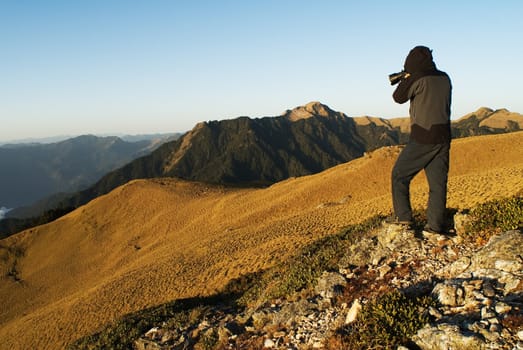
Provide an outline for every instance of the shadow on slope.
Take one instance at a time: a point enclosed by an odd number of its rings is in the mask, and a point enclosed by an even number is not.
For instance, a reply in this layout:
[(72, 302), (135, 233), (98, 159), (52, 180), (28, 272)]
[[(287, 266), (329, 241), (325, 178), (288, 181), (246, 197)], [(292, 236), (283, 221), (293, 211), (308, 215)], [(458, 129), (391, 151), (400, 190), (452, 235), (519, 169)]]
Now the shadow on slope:
[[(370, 238), (381, 225), (384, 216), (376, 216), (362, 223), (349, 226), (338, 233), (323, 237), (302, 248), (297, 254), (269, 269), (248, 274), (231, 280), (221, 292), (212, 296), (182, 299), (130, 314), (93, 335), (82, 338), (69, 345), (67, 349), (132, 349), (137, 339), (156, 326), (173, 330), (184, 342), (173, 346), (192, 347), (196, 342), (206, 349), (220, 349), (220, 332), (211, 326), (219, 324), (230, 332), (240, 335), (234, 340), (238, 348), (262, 347), (259, 339), (264, 338), (252, 316), (252, 311), (245, 310), (260, 308), (278, 299), (296, 300), (307, 295), (324, 271), (338, 271), (351, 246), (365, 238)], [(329, 340), (328, 348), (344, 347), (359, 348), (372, 344), (392, 348), (407, 344), (413, 349), (417, 346), (409, 339), (430, 320), (427, 312), (419, 312), (435, 305), (435, 301), (430, 295), (434, 281), (421, 281), (403, 290), (395, 289), (390, 282), (394, 278), (406, 273), (401, 267), (383, 279), (379, 279), (375, 272), (363, 267), (355, 267), (357, 278), (335, 296), (334, 303), (350, 304), (361, 296), (371, 300), (355, 325), (341, 326)], [(468, 210), (471, 217), (466, 238), (473, 241), (476, 235), (482, 237), (509, 229), (523, 228), (523, 198), (519, 194), (512, 197), (485, 203)], [(523, 322), (521, 317), (508, 315), (505, 327), (519, 328)], [(418, 211), (415, 216), (418, 230), (424, 220), (424, 214)], [(506, 296), (506, 300), (523, 300), (521, 293), (513, 293)], [(447, 212), (450, 222), (457, 210), (451, 209)], [(198, 327), (205, 321), (208, 326), (207, 332)], [(472, 313), (461, 317), (476, 319), (477, 315)]]

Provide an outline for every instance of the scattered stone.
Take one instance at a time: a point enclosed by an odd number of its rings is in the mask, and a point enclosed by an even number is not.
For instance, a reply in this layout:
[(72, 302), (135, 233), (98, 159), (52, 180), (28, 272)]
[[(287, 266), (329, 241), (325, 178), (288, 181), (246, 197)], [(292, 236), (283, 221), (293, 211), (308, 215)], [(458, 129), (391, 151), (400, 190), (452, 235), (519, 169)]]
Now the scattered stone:
[[(205, 335), (217, 337), (224, 348), (249, 348), (236, 343), (241, 339), (256, 339), (255, 346), (270, 349), (321, 349), (331, 335), (343, 325), (353, 324), (369, 295), (378, 291), (379, 285), (401, 289), (417, 295), (432, 293), (437, 303), (426, 311), (431, 318), (430, 322), (411, 339), (421, 350), (523, 349), (523, 330), (506, 329), (504, 320), (516, 312), (521, 313), (523, 281), (523, 234), (519, 231), (511, 231), (494, 236), (480, 249), (467, 243), (459, 244), (455, 241), (421, 240), (415, 237), (413, 231), (403, 228), (386, 226), (379, 230), (374, 238), (365, 238), (350, 247), (337, 272), (324, 272), (319, 278), (315, 287), (305, 296), (296, 296), (291, 300), (279, 299), (241, 311), (227, 307), (218, 306), (207, 312), (204, 320), (197, 321), (194, 325), (185, 325), (167, 330), (163, 324), (152, 328), (133, 344), (139, 350), (159, 350), (193, 348)], [(347, 302), (338, 302), (352, 283), (368, 289), (369, 294), (357, 297), (348, 308)], [(402, 350), (409, 348), (397, 347)]]
[(361, 303), (360, 303), (359, 299), (355, 299), (353, 303), (347, 314), (345, 321), (345, 324), (349, 324), (354, 322), (356, 319), (358, 314), (362, 307)]
[(265, 339), (264, 344), (264, 348), (273, 348), (275, 346), (275, 342), (271, 339)]
[(388, 265), (383, 265), (379, 267), (377, 269), (379, 273), (380, 278), (382, 278), (388, 273), (392, 270), (392, 267)]

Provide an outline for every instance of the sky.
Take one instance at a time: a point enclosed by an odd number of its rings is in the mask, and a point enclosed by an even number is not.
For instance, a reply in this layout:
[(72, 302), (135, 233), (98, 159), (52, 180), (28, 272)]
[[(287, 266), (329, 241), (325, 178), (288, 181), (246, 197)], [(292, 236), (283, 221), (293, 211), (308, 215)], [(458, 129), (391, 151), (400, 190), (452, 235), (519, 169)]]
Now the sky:
[(405, 57), (413, 46), (424, 45), (431, 48), (437, 67), (450, 75), (453, 85), (452, 119), (456, 119), (483, 106), (523, 113), (522, 25), (523, 0), (432, 1), (267, 0), (0, 0), (0, 142), (63, 135), (97, 134), (104, 135), (186, 132), (199, 122), (248, 116), (254, 118), (280, 115), (287, 110), (316, 100), (351, 117), (367, 115), (388, 118), (408, 116), (408, 104), (398, 105), (392, 101), (392, 90), (387, 75), (402, 70)]

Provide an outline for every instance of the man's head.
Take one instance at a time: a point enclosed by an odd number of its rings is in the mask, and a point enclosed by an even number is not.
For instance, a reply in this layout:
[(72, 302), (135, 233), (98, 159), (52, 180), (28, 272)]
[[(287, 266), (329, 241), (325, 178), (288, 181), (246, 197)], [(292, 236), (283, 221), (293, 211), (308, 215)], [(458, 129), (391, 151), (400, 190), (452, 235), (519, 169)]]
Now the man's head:
[(409, 73), (414, 73), (423, 71), (434, 70), (436, 69), (435, 63), (433, 62), (432, 51), (428, 47), (422, 46), (416, 46), (411, 50), (406, 58), (404, 65), (404, 70)]

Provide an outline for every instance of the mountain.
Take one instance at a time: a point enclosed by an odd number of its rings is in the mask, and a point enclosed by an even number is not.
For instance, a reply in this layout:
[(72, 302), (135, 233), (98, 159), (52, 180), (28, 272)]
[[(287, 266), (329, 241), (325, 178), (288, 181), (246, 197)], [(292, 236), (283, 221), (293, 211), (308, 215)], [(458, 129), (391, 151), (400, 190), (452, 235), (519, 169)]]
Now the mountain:
[[(291, 256), (303, 246), (373, 216), (390, 212), (390, 171), (399, 151), (399, 147), (383, 147), (362, 157), (315, 174), (287, 179), (264, 188), (235, 188), (170, 178), (131, 181), (95, 199), (53, 222), (26, 230), (0, 241), (0, 332), (2, 347), (14, 350), (40, 348), (59, 349), (78, 338), (95, 332), (104, 325), (128, 313), (175, 300), (211, 296), (232, 280), (267, 269)], [(505, 134), (456, 139), (451, 147), (448, 208), (463, 209), (494, 199), (509, 197), (521, 190), (523, 131)], [(425, 177), (421, 174), (413, 180), (411, 192), (414, 209), (423, 209), (427, 201), (427, 187)]]
[[(5, 235), (33, 225), (47, 222), (133, 179), (164, 177), (174, 177), (214, 184), (238, 186), (266, 186), (291, 177), (313, 174), (361, 156), (365, 153), (383, 146), (402, 144), (408, 140), (409, 118), (387, 119), (372, 117), (349, 118), (346, 114), (332, 110), (319, 102), (312, 102), (286, 111), (278, 117), (251, 118), (244, 117), (228, 120), (203, 122), (198, 124), (190, 131), (175, 141), (166, 143), (149, 155), (135, 160), (101, 178), (97, 183), (87, 189), (60, 200), (55, 198), (49, 202), (43, 202), (36, 206), (11, 210), (6, 216), (12, 219), (0, 221), (0, 231)], [(513, 113), (500, 118), (501, 111), (481, 114), (481, 121), (474, 115), (467, 116), (452, 124), (453, 134), (457, 137), (470, 134), (488, 134), (518, 130), (520, 115)], [(500, 128), (499, 120), (505, 118), (508, 128)], [(493, 125), (497, 119), (496, 128), (484, 124)], [(37, 219), (25, 220), (32, 217)]]
[[(289, 110), (279, 117), (250, 118), (242, 117), (233, 120), (211, 121), (197, 124), (193, 129), (177, 140), (163, 145), (149, 155), (135, 160), (103, 177), (98, 183), (60, 202), (58, 208), (74, 208), (133, 179), (161, 177), (169, 176), (209, 183), (239, 186), (265, 186), (287, 178), (316, 173), (333, 166), (356, 158), (368, 151), (383, 146), (397, 144), (406, 140), (405, 134), (401, 132), (399, 127), (388, 126), (360, 125), (343, 113), (333, 111), (328, 107), (318, 102), (312, 102), (304, 106)], [(57, 208), (57, 201), (53, 200), (50, 205), (16, 209), (9, 212), (8, 217), (21, 218), (39, 215), (46, 209)]]
[(149, 153), (159, 146), (161, 142), (167, 140), (166, 136), (160, 137), (153, 137), (134, 142), (127, 142), (117, 137), (98, 137), (91, 135), (85, 135), (50, 144), (12, 144), (0, 146), (0, 162), (2, 166), (0, 170), (0, 205), (10, 208), (14, 208), (31, 204), (48, 196), (63, 192), (73, 192), (90, 186), (108, 172), (120, 167), (136, 158)]
[[(457, 120), (451, 121), (451, 129), (453, 138), (504, 133), (523, 130), (523, 115), (515, 112), (511, 112), (506, 109), (493, 110), (486, 107), (481, 107), (476, 111), (465, 115)], [(371, 125), (375, 128), (380, 127), (389, 130), (399, 128), (402, 133), (410, 133), (410, 122), (409, 118), (401, 118), (387, 119), (365, 116), (367, 117), (358, 117), (354, 118), (357, 124), (365, 126)]]
[(463, 137), (479, 135), (496, 134), (500, 133), (517, 131), (523, 129), (523, 115), (518, 113), (511, 112), (506, 109), (493, 110), (489, 108), (483, 107), (474, 112), (466, 115), (454, 122), (453, 123), (453, 133), (455, 137)]

